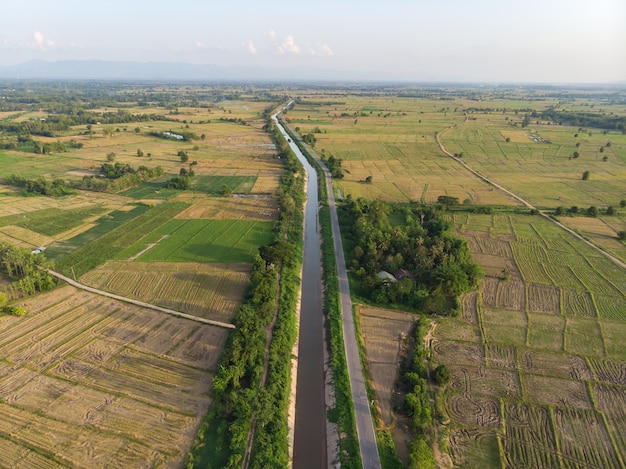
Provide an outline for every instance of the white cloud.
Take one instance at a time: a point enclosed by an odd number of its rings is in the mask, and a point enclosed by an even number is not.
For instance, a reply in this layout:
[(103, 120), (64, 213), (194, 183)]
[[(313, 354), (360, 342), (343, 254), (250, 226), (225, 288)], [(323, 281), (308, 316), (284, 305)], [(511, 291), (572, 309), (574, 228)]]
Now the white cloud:
[(289, 35), (284, 38), (282, 42), (277, 48), (278, 52), (281, 54), (289, 53), (298, 55), (300, 54), (300, 50), (299, 46), (295, 42), (293, 36)]
[(253, 41), (249, 40), (243, 43), (244, 47), (247, 49), (250, 54), (256, 54), (257, 52), (256, 46), (255, 45)]
[(55, 48), (55, 43), (51, 40), (45, 38), (41, 32), (35, 31), (33, 35), (34, 40), (31, 46), (35, 49), (38, 49), (44, 51), (50, 50)]
[(316, 43), (316, 44), (308, 49), (308, 54), (314, 56), (333, 56), (334, 54), (333, 50), (326, 44)]
[(268, 37), (271, 39), (275, 39), (276, 37), (276, 32), (274, 30), (270, 30), (268, 34)]

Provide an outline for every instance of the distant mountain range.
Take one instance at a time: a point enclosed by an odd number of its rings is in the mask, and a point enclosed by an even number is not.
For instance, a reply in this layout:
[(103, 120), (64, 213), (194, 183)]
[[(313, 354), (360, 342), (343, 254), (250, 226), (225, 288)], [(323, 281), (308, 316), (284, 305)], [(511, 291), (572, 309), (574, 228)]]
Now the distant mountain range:
[(24, 63), (8, 66), (0, 66), (0, 79), (47, 79), (112, 80), (203, 81), (218, 81), (235, 80), (240, 81), (299, 80), (349, 80), (354, 78), (355, 73), (331, 71), (309, 70), (298, 68), (294, 68), (286, 70), (257, 67), (228, 67), (182, 63), (105, 61), (97, 60), (74, 60), (49, 62), (37, 60), (33, 60)]

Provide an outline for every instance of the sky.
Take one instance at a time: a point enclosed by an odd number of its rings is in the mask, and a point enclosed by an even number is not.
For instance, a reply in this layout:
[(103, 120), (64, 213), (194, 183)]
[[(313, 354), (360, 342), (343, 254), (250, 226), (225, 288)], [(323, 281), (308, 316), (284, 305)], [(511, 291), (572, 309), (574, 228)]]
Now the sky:
[(6, 0), (0, 11), (0, 65), (12, 65), (32, 60), (96, 60), (209, 64), (228, 67), (259, 67), (279, 70), (287, 76), (292, 70), (307, 71), (315, 80), (332, 71), (354, 80), (433, 81), (501, 83), (593, 83), (626, 82), (626, 0), (317, 0), (313, 1), (291, 0), (109, 0), (102, 2), (79, 0)]

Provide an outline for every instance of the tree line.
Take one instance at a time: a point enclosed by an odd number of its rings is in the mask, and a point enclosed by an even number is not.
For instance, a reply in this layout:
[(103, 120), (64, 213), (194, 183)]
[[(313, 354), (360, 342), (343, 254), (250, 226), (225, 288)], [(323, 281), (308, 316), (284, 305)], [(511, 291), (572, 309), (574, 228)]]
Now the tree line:
[[(294, 311), (296, 307), (300, 273), (303, 216), (302, 211), (304, 178), (296, 176), (303, 172), (300, 164), (269, 118), (265, 128), (272, 136), (279, 155), (285, 166), (277, 196), (280, 209), (280, 217), (274, 228), (275, 239), (271, 246), (263, 247), (255, 259), (248, 292), (235, 318), (236, 328), (229, 337), (213, 385), (213, 405), (198, 433), (196, 441), (187, 462), (187, 467), (206, 467), (217, 460), (221, 467), (240, 468), (245, 455), (249, 436), (252, 431), (252, 420), (256, 421), (250, 464), (250, 468), (286, 467), (289, 461), (287, 409), (289, 403), (291, 363), (289, 358), (296, 336), (296, 323)], [(272, 332), (268, 364), (268, 371), (264, 387), (260, 386), (264, 363), (266, 337), (265, 330), (276, 314), (276, 319)]]

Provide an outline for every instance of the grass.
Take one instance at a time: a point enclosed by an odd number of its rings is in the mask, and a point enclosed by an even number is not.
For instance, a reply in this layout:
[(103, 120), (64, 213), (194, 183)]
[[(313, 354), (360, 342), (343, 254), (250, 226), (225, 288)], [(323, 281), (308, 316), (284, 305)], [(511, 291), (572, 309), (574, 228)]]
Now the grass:
[(123, 225), (119, 226), (69, 254), (57, 262), (57, 269), (66, 274), (79, 276), (113, 258), (121, 251), (125, 249), (155, 230), (174, 216), (186, 208), (188, 204), (172, 202), (159, 205), (154, 207)]
[(0, 217), (0, 227), (13, 225), (28, 229), (47, 236), (54, 236), (81, 225), (87, 219), (102, 213), (105, 209), (100, 206), (90, 206), (69, 210), (65, 210), (54, 208), (49, 208), (26, 213)]
[(144, 213), (151, 208), (146, 205), (137, 205), (132, 210), (124, 211), (119, 210), (111, 212), (97, 220), (93, 227), (67, 240), (54, 243), (46, 252), (46, 256), (52, 260), (57, 260), (86, 245), (94, 241), (100, 237), (118, 228)]
[(158, 244), (137, 259), (146, 262), (211, 262), (216, 263), (239, 262), (251, 262), (259, 247), (271, 243), (273, 222), (230, 220), (186, 220), (174, 219), (166, 222), (150, 233), (145, 233), (146, 237), (115, 256), (121, 260), (140, 253), (148, 244), (158, 242)]

